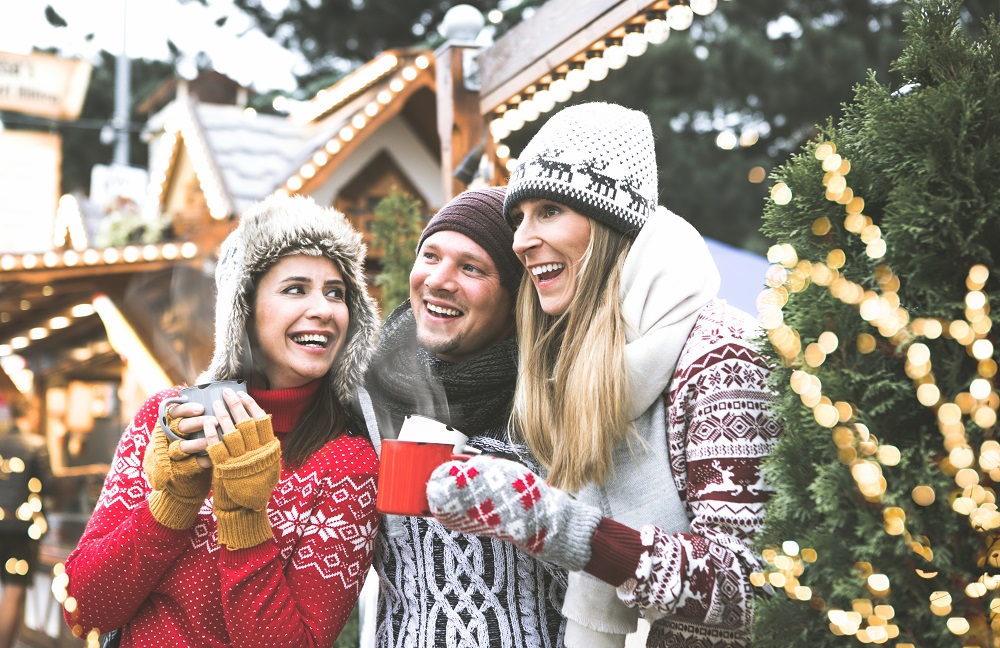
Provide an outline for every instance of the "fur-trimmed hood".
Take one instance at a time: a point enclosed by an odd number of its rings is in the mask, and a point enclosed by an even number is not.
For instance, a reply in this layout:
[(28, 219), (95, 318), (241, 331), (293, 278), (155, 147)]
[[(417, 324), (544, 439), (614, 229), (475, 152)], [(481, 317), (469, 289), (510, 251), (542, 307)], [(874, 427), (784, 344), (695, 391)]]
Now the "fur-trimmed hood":
[(215, 272), (217, 293), (215, 325), (215, 347), (210, 367), (198, 377), (198, 382), (246, 378), (251, 351), (247, 331), (251, 310), (250, 298), (256, 281), (282, 258), (295, 254), (327, 257), (339, 267), (346, 285), (346, 301), (351, 317), (344, 346), (331, 370), (333, 388), (338, 401), (347, 408), (361, 383), (376, 341), (380, 322), (375, 301), (368, 295), (364, 273), (365, 246), (360, 235), (340, 212), (318, 204), (311, 198), (275, 194), (247, 209), (237, 227), (223, 242)]

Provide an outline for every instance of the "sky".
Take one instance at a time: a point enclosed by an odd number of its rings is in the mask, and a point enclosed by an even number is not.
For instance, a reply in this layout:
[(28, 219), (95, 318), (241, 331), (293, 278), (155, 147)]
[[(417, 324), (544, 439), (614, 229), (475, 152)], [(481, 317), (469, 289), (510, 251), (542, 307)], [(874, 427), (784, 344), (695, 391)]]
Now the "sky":
[[(92, 59), (103, 49), (116, 54), (124, 47), (130, 57), (166, 60), (171, 57), (167, 44), (168, 37), (183, 53), (193, 55), (203, 51), (210, 57), (214, 69), (260, 92), (279, 90), (290, 92), (297, 88), (293, 71), (304, 71), (307, 64), (301, 57), (284, 49), (253, 28), (253, 21), (233, 8), (230, 0), (207, 0), (208, 6), (188, 0), (128, 0), (101, 0), (11, 0), (5, 3), (4, 16), (0, 23), (0, 51), (27, 54), (34, 48), (57, 48), (62, 56)], [(67, 27), (57, 28), (49, 24), (44, 13), (48, 4), (69, 23)], [(215, 20), (223, 16), (229, 16), (224, 26), (215, 26)], [(269, 0), (275, 9), (284, 4), (284, 0)], [(89, 34), (95, 35), (89, 42), (85, 37)]]

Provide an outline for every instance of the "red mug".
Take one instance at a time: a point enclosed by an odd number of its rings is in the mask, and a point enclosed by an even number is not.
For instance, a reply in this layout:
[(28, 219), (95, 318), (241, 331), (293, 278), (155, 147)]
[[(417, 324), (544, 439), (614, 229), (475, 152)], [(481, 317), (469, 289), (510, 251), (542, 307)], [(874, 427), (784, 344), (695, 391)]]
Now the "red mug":
[(456, 453), (452, 444), (383, 439), (378, 475), (376, 507), (380, 513), (413, 516), (431, 517), (426, 492), (426, 486), (434, 470), (443, 463), (452, 460), (469, 460), (473, 455)]
[(465, 446), (469, 438), (458, 430), (444, 423), (424, 416), (412, 414), (406, 416), (400, 428), (398, 439), (383, 439), (380, 461), (376, 506), (380, 513), (413, 516), (431, 516), (426, 496), (426, 486), (433, 471), (442, 464), (451, 460), (465, 460), (478, 453), (477, 449)]

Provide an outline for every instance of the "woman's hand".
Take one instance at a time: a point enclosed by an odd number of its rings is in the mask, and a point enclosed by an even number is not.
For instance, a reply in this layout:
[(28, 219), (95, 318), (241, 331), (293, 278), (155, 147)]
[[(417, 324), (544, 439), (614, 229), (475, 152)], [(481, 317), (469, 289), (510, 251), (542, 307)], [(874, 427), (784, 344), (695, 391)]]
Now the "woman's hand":
[[(214, 466), (214, 510), (218, 521), (219, 543), (232, 550), (257, 546), (273, 536), (267, 513), (267, 505), (280, 477), (280, 444), (274, 436), (270, 418), (245, 391), (238, 394), (227, 388), (223, 394), (232, 414), (218, 401), (213, 406), (215, 416), (204, 422), (205, 440), (209, 455)], [(223, 432), (220, 440), (215, 423), (216, 419)]]
[(203, 453), (207, 447), (207, 440), (203, 438), (189, 439), (191, 435), (205, 428), (206, 420), (214, 418), (205, 414), (203, 406), (196, 402), (187, 402), (183, 403), (172, 403), (165, 408), (164, 414), (168, 427), (174, 434), (182, 438), (178, 446), (181, 452), (191, 455), (196, 455), (197, 464), (203, 468), (207, 468), (212, 465), (210, 459)]
[(584, 569), (591, 557), (591, 541), (602, 516), (599, 509), (579, 502), (563, 491), (547, 485), (544, 480), (519, 463), (487, 456), (479, 456), (466, 461), (452, 461), (444, 463), (433, 472), (427, 486), (428, 501), (433, 515), (445, 526), (458, 532), (489, 536), (512, 542), (529, 554), (572, 571)]
[(211, 472), (205, 470), (191, 454), (182, 448), (183, 441), (169, 441), (159, 424), (155, 427), (143, 459), (143, 468), (153, 489), (149, 497), (150, 511), (154, 518), (166, 527), (177, 530), (187, 529), (192, 525), (211, 487)]

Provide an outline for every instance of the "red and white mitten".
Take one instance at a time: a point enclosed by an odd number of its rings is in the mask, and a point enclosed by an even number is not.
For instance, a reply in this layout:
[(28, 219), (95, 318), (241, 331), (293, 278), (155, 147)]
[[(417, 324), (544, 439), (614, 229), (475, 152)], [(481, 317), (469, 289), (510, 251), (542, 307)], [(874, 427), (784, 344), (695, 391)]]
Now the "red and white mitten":
[(446, 527), (459, 532), (488, 536), (511, 542), (538, 559), (554, 563), (572, 571), (584, 569), (591, 557), (591, 541), (602, 516), (600, 509), (579, 502), (563, 491), (545, 484), (544, 480), (519, 463), (489, 456), (479, 456), (466, 461), (450, 461), (438, 467), (432, 474), (427, 486), (428, 501), (434, 517)]

